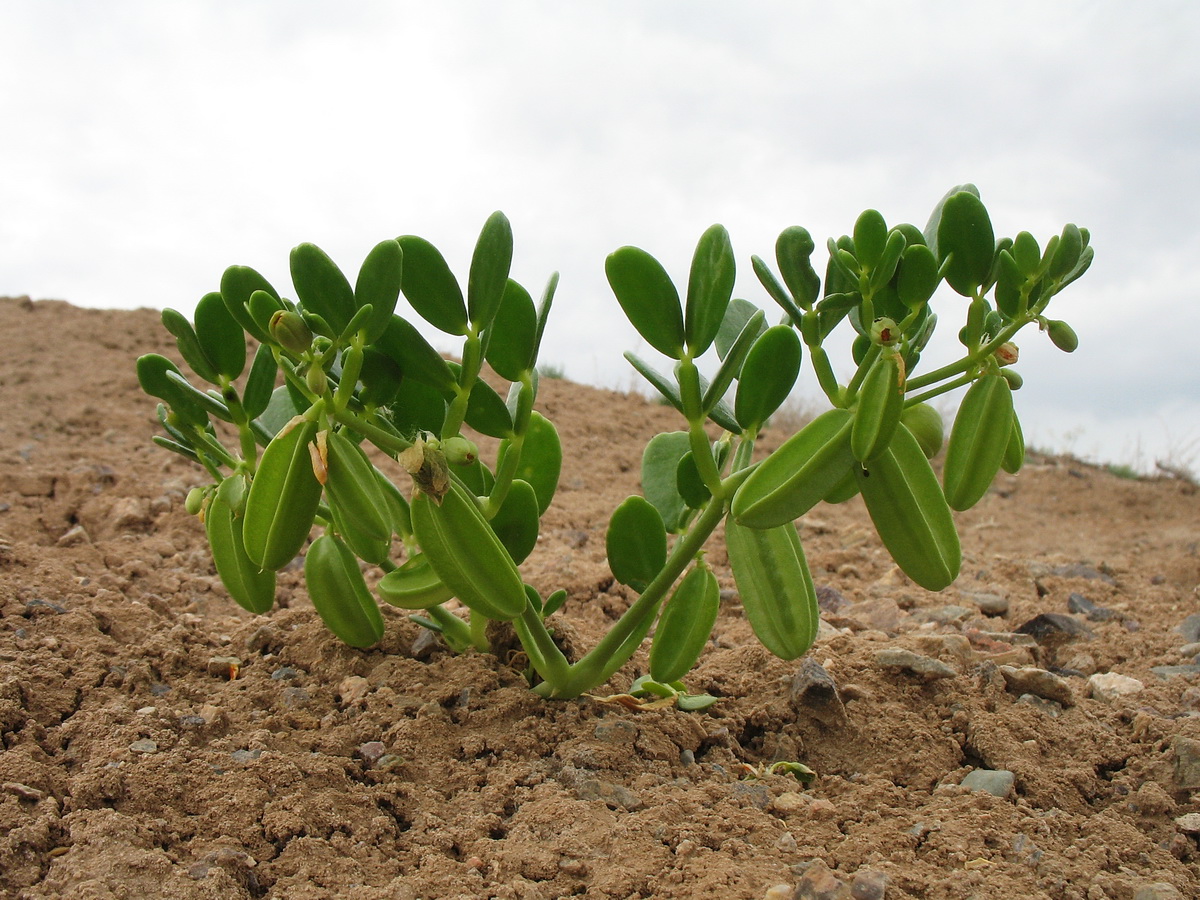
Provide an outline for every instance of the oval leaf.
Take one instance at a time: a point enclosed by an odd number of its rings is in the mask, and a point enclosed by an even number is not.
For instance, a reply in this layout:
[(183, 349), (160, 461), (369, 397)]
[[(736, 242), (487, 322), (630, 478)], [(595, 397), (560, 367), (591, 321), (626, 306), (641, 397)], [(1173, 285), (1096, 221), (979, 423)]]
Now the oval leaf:
[(768, 329), (752, 346), (742, 367), (735, 399), (735, 417), (743, 429), (753, 430), (759, 428), (787, 397), (793, 388), (801, 366), (802, 346), (799, 336), (790, 326), (778, 325)]
[(381, 336), (389, 324), (397, 303), (401, 287), (403, 268), (403, 253), (397, 240), (386, 240), (376, 245), (367, 256), (360, 269), (354, 289), (354, 300), (356, 309), (369, 305), (373, 308), (366, 326), (366, 337), (368, 342), (373, 342)]
[(639, 248), (627, 246), (614, 251), (606, 260), (605, 269), (610, 286), (631, 324), (650, 345), (668, 357), (679, 359), (683, 356), (684, 324), (679, 295), (667, 272), (655, 258)]
[(473, 254), (468, 280), (468, 294), (467, 298), (469, 319), (476, 329), (482, 331), (490, 325), (497, 313), (506, 290), (513, 252), (513, 241), (510, 222), (502, 213), (498, 211), (490, 216), (483, 227)]
[(517, 382), (532, 368), (537, 338), (538, 318), (532, 299), (526, 290), (515, 281), (509, 280), (498, 312), (491, 326), (486, 355), (487, 361), (496, 372), (511, 382)]
[(615, 579), (641, 593), (665, 565), (667, 553), (667, 538), (662, 516), (650, 501), (634, 494), (621, 503), (613, 513), (606, 535), (606, 549), (610, 569)]
[(319, 315), (339, 335), (346, 326), (356, 311), (354, 292), (347, 278), (328, 255), (313, 243), (303, 243), (292, 249), (290, 257), (290, 269), (293, 282), (300, 304), (305, 310)]
[(453, 335), (465, 335), (468, 330), (467, 312), (460, 287), (442, 255), (430, 242), (415, 236), (403, 236), (397, 239), (404, 256), (402, 290), (408, 302), (420, 316), (440, 330)]
[(243, 328), (229, 311), (220, 293), (214, 292), (205, 295), (198, 303), (195, 312), (195, 323), (196, 335), (204, 354), (219, 374), (230, 380), (236, 379), (244, 370), (246, 359), (246, 342)]
[(685, 315), (685, 334), (688, 347), (693, 356), (698, 357), (706, 351), (716, 337), (732, 295), (736, 272), (734, 256), (728, 232), (719, 224), (710, 227), (700, 238), (693, 259), (689, 279)]

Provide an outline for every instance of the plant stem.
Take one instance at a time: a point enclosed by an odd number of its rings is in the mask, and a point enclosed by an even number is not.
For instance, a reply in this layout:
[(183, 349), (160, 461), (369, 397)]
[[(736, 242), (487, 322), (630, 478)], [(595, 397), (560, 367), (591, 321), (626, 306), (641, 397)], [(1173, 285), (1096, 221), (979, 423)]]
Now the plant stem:
[(664, 567), (596, 647), (569, 668), (566, 678), (557, 684), (546, 682), (534, 689), (542, 697), (564, 699), (573, 698), (604, 683), (625, 663), (641, 643), (649, 629), (667, 592), (690, 563), (723, 518), (726, 512), (724, 500), (713, 497), (688, 531), (674, 546)]

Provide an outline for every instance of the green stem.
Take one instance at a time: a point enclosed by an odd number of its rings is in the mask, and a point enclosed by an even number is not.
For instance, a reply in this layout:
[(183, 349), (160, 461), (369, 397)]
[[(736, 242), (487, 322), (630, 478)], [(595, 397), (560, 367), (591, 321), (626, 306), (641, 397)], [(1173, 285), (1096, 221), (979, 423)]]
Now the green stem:
[(970, 373), (962, 375), (958, 378), (918, 395), (906, 396), (904, 404), (907, 407), (924, 402), (968, 384), (975, 380), (975, 374)]
[(558, 685), (565, 683), (569, 676), (570, 664), (566, 657), (554, 642), (541, 617), (531, 603), (527, 603), (525, 610), (513, 623), (533, 667), (543, 679), (543, 683)]
[(856, 395), (871, 366), (879, 356), (882, 349), (881, 345), (873, 343), (868, 349), (851, 380), (847, 385), (843, 393), (847, 405), (852, 402)]
[(372, 423), (362, 416), (347, 409), (332, 410), (332, 416), (336, 421), (357, 431), (390, 456), (394, 456), (412, 446), (411, 442), (399, 435)]
[(463, 347), (462, 364), (455, 396), (449, 405), (440, 435), (443, 440), (458, 435), (462, 428), (469, 402), (470, 393), (478, 377), (482, 361), (482, 345), (477, 332), (472, 328), (468, 333)]
[(674, 546), (663, 568), (614, 626), (591, 651), (570, 667), (567, 676), (557, 685), (546, 682), (534, 689), (543, 697), (565, 699), (573, 698), (606, 682), (634, 653), (647, 633), (667, 592), (695, 557), (725, 515), (725, 502), (715, 498), (709, 502), (691, 528)]
[(481, 652), (489, 652), (491, 648), (486, 633), (489, 618), (472, 609), (469, 619), (469, 631), (471, 644)]
[(841, 390), (830, 362), (828, 356), (823, 347), (816, 345), (810, 345), (810, 357), (819, 385), (831, 403), (840, 407), (841, 401)]

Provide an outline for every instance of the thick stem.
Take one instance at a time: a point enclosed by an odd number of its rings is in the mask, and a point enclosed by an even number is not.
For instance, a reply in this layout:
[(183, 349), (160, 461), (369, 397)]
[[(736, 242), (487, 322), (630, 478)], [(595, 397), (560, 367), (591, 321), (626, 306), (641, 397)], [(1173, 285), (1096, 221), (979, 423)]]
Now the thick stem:
[(604, 683), (630, 658), (649, 629), (667, 592), (699, 551), (725, 515), (725, 501), (713, 498), (687, 533), (675, 544), (664, 567), (595, 648), (570, 667), (569, 673), (560, 686), (543, 688), (537, 692), (543, 696), (562, 699), (573, 698)]

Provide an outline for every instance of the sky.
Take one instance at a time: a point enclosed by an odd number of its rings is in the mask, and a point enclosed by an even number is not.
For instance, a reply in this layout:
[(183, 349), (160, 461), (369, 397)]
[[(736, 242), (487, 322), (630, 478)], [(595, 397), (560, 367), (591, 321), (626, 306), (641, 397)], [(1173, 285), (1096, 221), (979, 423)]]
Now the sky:
[[(415, 233), (437, 244), (463, 283), (478, 230), (491, 211), (504, 210), (515, 232), (513, 275), (537, 297), (552, 271), (561, 279), (541, 358), (576, 381), (623, 390), (642, 387), (621, 354), (629, 349), (669, 369), (625, 322), (604, 278), (604, 258), (620, 245), (637, 245), (658, 257), (683, 289), (696, 239), (715, 221), (728, 227), (739, 266), (736, 293), (777, 313), (750, 271), (752, 253), (770, 260), (779, 231), (802, 224), (816, 237), (821, 272), (824, 238), (848, 233), (864, 208), (923, 226), (934, 204), (954, 184), (977, 184), (1000, 236), (1028, 229), (1043, 243), (1069, 221), (1090, 229), (1096, 263), (1047, 310), (1076, 328), (1081, 347), (1068, 357), (1032, 328), (1018, 337), (1025, 386), (1015, 397), (1029, 445), (1149, 469), (1159, 460), (1200, 469), (1200, 378), (1194, 330), (1200, 238), (1200, 6), (1191, 0), (1014, 0), (1003, 5), (932, 0), (823, 4), (786, 0), (686, 0), (365, 2), (156, 0), (0, 0), (0, 294), (63, 299), (81, 307), (191, 309), (231, 263), (254, 266), (287, 294), (289, 248), (307, 240), (324, 248), (352, 278), (369, 249), (382, 239)], [(943, 331), (928, 354), (949, 362), (965, 305), (949, 291), (934, 298)], [(820, 397), (807, 364), (795, 395), (802, 404)], [(441, 350), (455, 345), (425, 330)]]

